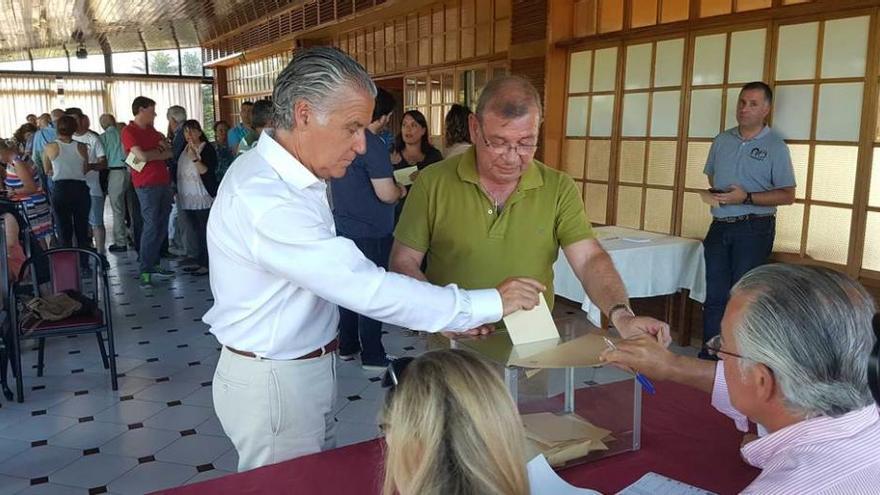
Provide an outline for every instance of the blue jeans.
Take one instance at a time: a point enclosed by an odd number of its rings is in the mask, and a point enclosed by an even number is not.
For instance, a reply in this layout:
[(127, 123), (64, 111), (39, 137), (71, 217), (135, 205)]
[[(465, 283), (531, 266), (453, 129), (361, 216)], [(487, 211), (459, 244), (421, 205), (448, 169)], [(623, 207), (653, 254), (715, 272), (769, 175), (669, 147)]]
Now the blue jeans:
[(143, 226), (140, 241), (140, 273), (151, 272), (159, 265), (161, 246), (167, 238), (168, 225), (172, 202), (172, 191), (170, 186), (149, 186), (135, 189), (140, 204)]
[(759, 217), (733, 223), (713, 222), (703, 242), (706, 267), (706, 279), (707, 287), (706, 300), (703, 307), (703, 335), (704, 343), (720, 333), (720, 326), (731, 289), (748, 271), (765, 263), (772, 251), (775, 237), (775, 217)]
[[(383, 364), (386, 354), (381, 339), (381, 333), (382, 323), (344, 308), (340, 307), (339, 340), (340, 355), (348, 355), (356, 353), (360, 350), (362, 363), (368, 365)], [(387, 270), (392, 242), (392, 236), (378, 238), (370, 238), (352, 239), (368, 260)]]

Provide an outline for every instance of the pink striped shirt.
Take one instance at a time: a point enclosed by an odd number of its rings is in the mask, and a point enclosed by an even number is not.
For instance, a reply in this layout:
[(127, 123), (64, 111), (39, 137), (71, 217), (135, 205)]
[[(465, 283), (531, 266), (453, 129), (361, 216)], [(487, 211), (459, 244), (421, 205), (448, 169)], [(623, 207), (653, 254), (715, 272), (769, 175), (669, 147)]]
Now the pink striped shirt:
[[(763, 471), (742, 493), (767, 495), (810, 494), (880, 494), (880, 416), (876, 405), (871, 405), (836, 418), (825, 416), (805, 420), (779, 430), (749, 443), (741, 449), (744, 461)], [(748, 431), (748, 419), (733, 407), (730, 401), (722, 364), (718, 361), (712, 395), (712, 405), (722, 413), (732, 418), (741, 431)]]

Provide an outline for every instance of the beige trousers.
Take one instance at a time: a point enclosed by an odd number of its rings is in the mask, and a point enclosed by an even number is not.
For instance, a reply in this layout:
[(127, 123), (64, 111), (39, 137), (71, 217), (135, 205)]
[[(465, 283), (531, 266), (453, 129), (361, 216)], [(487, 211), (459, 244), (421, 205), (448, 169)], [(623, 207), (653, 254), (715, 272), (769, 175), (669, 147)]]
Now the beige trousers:
[(215, 411), (225, 432), (232, 442), (239, 454), (238, 471), (244, 471), (336, 447), (333, 408), (336, 392), (335, 352), (314, 359), (278, 361), (246, 357), (234, 353), (223, 347), (212, 384)]

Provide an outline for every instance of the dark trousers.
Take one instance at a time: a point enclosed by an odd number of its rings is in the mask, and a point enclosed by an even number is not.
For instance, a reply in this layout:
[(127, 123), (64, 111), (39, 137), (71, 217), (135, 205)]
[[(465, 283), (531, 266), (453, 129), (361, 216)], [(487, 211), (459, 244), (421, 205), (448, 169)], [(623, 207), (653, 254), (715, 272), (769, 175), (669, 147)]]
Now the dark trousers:
[(731, 288), (750, 270), (765, 263), (772, 251), (775, 237), (775, 217), (758, 217), (733, 223), (713, 222), (703, 243), (706, 268), (706, 279), (707, 287), (706, 300), (703, 307), (703, 335), (704, 343), (719, 334), (721, 321), (728, 301)]
[(75, 237), (77, 247), (87, 248), (91, 246), (89, 235), (90, 230), (89, 223), (90, 198), (88, 187), (84, 181), (78, 180), (60, 180), (54, 182), (52, 206), (58, 225), (59, 237), (59, 246), (64, 247), (73, 247)]
[[(381, 331), (382, 323), (351, 311), (345, 308), (340, 307), (339, 339), (340, 347), (340, 354), (346, 355), (361, 352), (361, 359), (363, 364), (380, 364), (384, 362), (385, 352), (381, 339)], [(352, 239), (368, 260), (387, 270), (393, 237), (388, 236), (381, 238), (370, 238)]]
[(139, 254), (140, 258), (139, 267), (142, 273), (155, 271), (159, 264), (162, 244), (167, 241), (168, 225), (172, 199), (172, 192), (170, 186), (149, 186), (136, 189), (141, 209), (141, 214), (143, 221), (143, 229), (141, 234)]
[(207, 232), (207, 225), (210, 213), (210, 209), (202, 209), (198, 210), (180, 210), (186, 216), (186, 220), (189, 224), (191, 231), (197, 243), (197, 255), (196, 260), (201, 267), (208, 267)]

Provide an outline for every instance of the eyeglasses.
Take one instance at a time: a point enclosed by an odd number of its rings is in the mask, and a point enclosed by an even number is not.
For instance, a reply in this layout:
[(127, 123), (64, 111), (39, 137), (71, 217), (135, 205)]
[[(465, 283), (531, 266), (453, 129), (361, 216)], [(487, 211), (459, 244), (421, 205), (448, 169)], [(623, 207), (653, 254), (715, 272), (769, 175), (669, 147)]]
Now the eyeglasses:
[(710, 356), (716, 356), (719, 354), (723, 354), (744, 359), (749, 359), (744, 356), (721, 349), (722, 345), (722, 339), (720, 334), (715, 336), (710, 339), (704, 344), (704, 348)]
[(388, 388), (393, 389), (397, 387), (403, 377), (406, 367), (416, 358), (410, 357), (403, 357), (392, 360), (389, 364), (383, 376), (381, 384), (382, 388)]
[(486, 138), (481, 123), (479, 127), (481, 137), (484, 144), (491, 153), (499, 156), (504, 155), (512, 151), (519, 156), (528, 156), (532, 154), (537, 150), (538, 146), (537, 144), (517, 144), (499, 143), (501, 144), (492, 143)]

